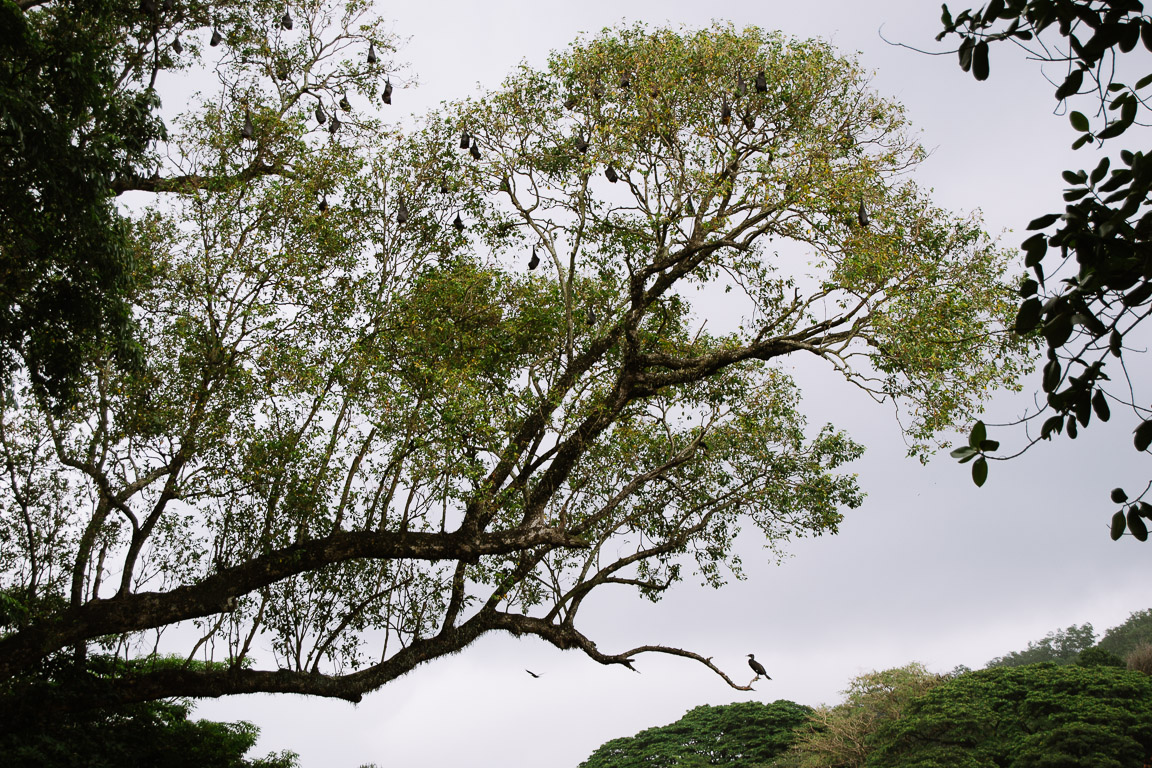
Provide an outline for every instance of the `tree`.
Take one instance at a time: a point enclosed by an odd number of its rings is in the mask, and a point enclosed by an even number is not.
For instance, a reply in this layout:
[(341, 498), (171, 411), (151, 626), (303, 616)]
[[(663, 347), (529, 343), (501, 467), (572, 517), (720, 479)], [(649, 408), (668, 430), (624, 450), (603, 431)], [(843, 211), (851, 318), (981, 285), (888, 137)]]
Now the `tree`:
[(133, 273), (125, 223), (115, 206), (115, 188), (153, 161), (152, 142), (165, 137), (164, 125), (155, 114), (159, 99), (151, 85), (160, 70), (173, 65), (172, 54), (147, 32), (161, 22), (125, 0), (50, 3), (4, 0), (0, 5), (0, 202), (0, 388), (9, 391), (19, 366), (30, 383), (57, 404), (67, 403), (76, 393), (84, 374), (79, 364), (101, 345), (109, 348), (120, 365), (137, 363), (129, 295)]
[(680, 720), (665, 726), (647, 729), (631, 737), (614, 739), (602, 745), (586, 760), (582, 762), (580, 768), (637, 768), (654, 765), (692, 767), (697, 766), (766, 764), (787, 749), (794, 739), (796, 729), (807, 722), (812, 709), (790, 701), (779, 700), (769, 704), (743, 702), (720, 706), (699, 706), (689, 711)]
[(888, 721), (876, 734), (876, 748), (866, 764), (891, 768), (932, 765), (965, 766), (1003, 765), (1024, 766), (1111, 766), (1140, 765), (1152, 755), (1152, 680), (1138, 673), (1109, 667), (1058, 666), (1048, 663), (1017, 667), (1000, 667), (972, 672), (946, 681), (913, 702), (901, 719)]
[[(76, 693), (68, 683), (75, 666), (62, 659), (44, 669), (48, 685), (3, 690), (7, 716), (0, 725), (0, 753), (7, 768), (72, 768), (161, 765), (171, 768), (294, 768), (297, 764), (294, 753), (285, 752), (250, 761), (243, 756), (254, 747), (259, 731), (248, 722), (226, 723), (188, 719), (192, 706), (186, 701), (156, 701), (56, 715), (61, 710), (52, 699)], [(121, 661), (105, 656), (89, 658), (89, 671), (105, 676), (124, 666)]]
[(1080, 626), (1072, 625), (1065, 629), (1051, 632), (1041, 640), (1028, 643), (1026, 650), (1013, 652), (989, 661), (986, 667), (997, 667), (1004, 666), (1015, 667), (1044, 662), (1052, 662), (1063, 665), (1075, 663), (1081, 653), (1092, 648), (1095, 643), (1095, 631), (1089, 622)]
[(1152, 644), (1152, 609), (1146, 609), (1132, 612), (1125, 622), (1115, 627), (1108, 629), (1098, 643), (1098, 647), (1121, 658), (1125, 657), (1140, 644)]
[[(0, 422), (5, 494), (0, 562), (12, 625), (0, 642), (0, 679), (16, 679), (51, 654), (103, 646), (136, 663), (130, 675), (90, 680), (89, 699), (117, 703), (262, 691), (312, 694), (352, 700), (492, 632), (532, 635), (602, 663), (629, 666), (644, 652), (693, 658), (729, 680), (706, 656), (659, 644), (606, 653), (577, 627), (580, 608), (594, 589), (623, 586), (655, 600), (693, 569), (712, 586), (740, 570), (732, 543), (745, 527), (776, 549), (791, 537), (835, 531), (843, 508), (861, 503), (856, 479), (839, 469), (862, 449), (835, 427), (807, 428), (796, 387), (777, 361), (810, 354), (868, 392), (900, 402), (914, 452), (926, 452), (940, 432), (970, 417), (987, 389), (1012, 382), (1025, 355), (1010, 333), (1012, 295), (1003, 278), (1004, 258), (972, 219), (937, 210), (905, 176), (923, 153), (907, 135), (901, 109), (869, 92), (858, 67), (821, 44), (719, 26), (690, 34), (630, 27), (578, 42), (539, 71), (523, 68), (482, 99), (449, 105), (406, 134), (382, 125), (365, 101), (391, 92), (394, 72), (378, 59), (392, 43), (358, 1), (336, 9), (313, 2), (291, 6), (296, 28), (279, 23), (281, 6), (257, 5), (252, 28), (233, 30), (216, 66), (222, 86), (171, 127), (166, 174), (133, 186), (167, 196), (131, 221), (144, 364), (125, 372), (97, 353), (84, 363), (92, 373), (73, 407), (58, 415), (41, 396), (6, 403)], [(179, 655), (221, 661), (226, 668), (148, 664), (153, 647), (193, 634)], [(726, 315), (708, 317), (698, 289), (727, 284)]]
[[(1152, 211), (1145, 210), (1152, 187), (1152, 153), (1123, 149), (1117, 163), (1105, 155), (1092, 171), (1064, 170), (1066, 210), (1036, 217), (1027, 227), (1037, 232), (1022, 243), (1026, 264), (1035, 274), (1022, 282), (1015, 328), (1021, 334), (1043, 335), (1048, 350), (1042, 378), (1044, 405), (1031, 419), (1050, 410), (1037, 435), (1029, 435), (1028, 446), (1063, 432), (1071, 439), (1095, 417), (1106, 422), (1117, 404), (1131, 410), (1139, 421), (1134, 432), (1134, 448), (1146, 452), (1152, 444), (1152, 414), (1125, 368), (1124, 354), (1141, 346), (1130, 341), (1147, 316), (1152, 294), (1152, 264), (1148, 257), (1152, 228)], [(989, 43), (1011, 40), (1025, 49), (1031, 58), (1055, 64), (1066, 71), (1054, 93), (1061, 105), (1082, 93), (1099, 102), (1094, 119), (1075, 109), (1068, 112), (1073, 130), (1079, 134), (1072, 148), (1103, 144), (1124, 134), (1137, 120), (1152, 73), (1130, 86), (1118, 80), (1117, 59), (1141, 45), (1152, 51), (1152, 21), (1138, 0), (994, 0), (977, 11), (968, 9), (953, 17), (945, 4), (939, 40), (953, 33), (962, 39), (958, 51), (961, 67), (981, 81), (989, 76)], [(1142, 501), (1145, 492), (1131, 498), (1119, 487), (1111, 492), (1111, 501), (1124, 507), (1112, 517), (1111, 536), (1117, 540), (1126, 530), (1142, 542), (1148, 539), (1146, 520), (1152, 520), (1152, 506)], [(1123, 386), (1107, 388), (1110, 356), (1120, 368)], [(996, 449), (974, 445), (953, 454), (964, 461)]]
[(831, 707), (821, 707), (814, 711), (807, 729), (801, 731), (790, 752), (777, 764), (797, 768), (862, 768), (876, 747), (876, 734), (885, 724), (902, 719), (912, 702), (942, 683), (946, 678), (928, 671), (922, 664), (912, 663), (903, 667), (871, 672), (854, 678), (846, 690), (844, 703)]
[(1094, 646), (1083, 651), (1076, 658), (1075, 663), (1080, 666), (1090, 667), (1091, 666), (1109, 666), (1121, 668), (1125, 667), (1125, 660), (1115, 654), (1103, 649), (1098, 646)]

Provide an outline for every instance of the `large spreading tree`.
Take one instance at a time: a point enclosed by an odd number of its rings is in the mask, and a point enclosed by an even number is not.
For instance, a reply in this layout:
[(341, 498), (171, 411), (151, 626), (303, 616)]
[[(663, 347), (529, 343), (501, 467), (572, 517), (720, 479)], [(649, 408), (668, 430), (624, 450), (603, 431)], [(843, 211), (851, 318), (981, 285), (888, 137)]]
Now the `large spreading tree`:
[[(520, 68), (496, 91), (445, 107), (403, 133), (376, 118), (399, 79), (388, 61), (392, 40), (359, 0), (332, 7), (318, 0), (289, 6), (252, 2), (245, 22), (191, 14), (147, 43), (202, 56), (218, 79), (169, 130), (158, 175), (125, 178), (119, 188), (155, 195), (131, 217), (132, 306), (144, 362), (120, 367), (107, 347), (87, 347), (76, 399), (61, 410), (19, 370), (24, 396), (4, 399), (0, 430), (3, 471), (0, 679), (7, 687), (33, 686), (43, 665), (106, 648), (120, 661), (61, 700), (63, 707), (256, 692), (292, 692), (354, 700), (493, 631), (533, 636), (601, 663), (631, 666), (643, 652), (694, 658), (728, 679), (704, 654), (655, 644), (603, 651), (580, 629), (580, 610), (594, 590), (627, 588), (654, 600), (693, 570), (715, 586), (740, 567), (733, 544), (743, 528), (774, 549), (793, 537), (835, 532), (843, 509), (861, 503), (856, 478), (842, 469), (862, 448), (834, 426), (808, 428), (783, 361), (800, 355), (901, 408), (913, 451), (929, 451), (943, 431), (970, 418), (987, 390), (1014, 380), (1025, 357), (1009, 328), (1015, 308), (1002, 254), (973, 219), (937, 209), (907, 177), (923, 153), (909, 136), (901, 107), (872, 93), (860, 68), (822, 43), (718, 26), (696, 32), (623, 28), (578, 41), (539, 69)], [(158, 663), (156, 651), (182, 654), (189, 664)]]

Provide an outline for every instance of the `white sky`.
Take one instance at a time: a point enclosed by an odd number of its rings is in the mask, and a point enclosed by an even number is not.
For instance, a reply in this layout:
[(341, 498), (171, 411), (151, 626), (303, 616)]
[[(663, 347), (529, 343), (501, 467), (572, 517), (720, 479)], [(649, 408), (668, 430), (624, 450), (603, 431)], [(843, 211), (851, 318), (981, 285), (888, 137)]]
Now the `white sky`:
[[(562, 653), (540, 642), (493, 635), (457, 655), (425, 665), (353, 706), (342, 702), (264, 695), (201, 702), (196, 711), (201, 718), (251, 720), (263, 732), (256, 753), (292, 748), (306, 768), (404, 765), (573, 768), (604, 741), (676, 720), (695, 705), (784, 698), (811, 705), (839, 700), (839, 692), (856, 673), (919, 661), (940, 672), (962, 663), (975, 668), (1054, 629), (1090, 621), (1099, 632), (1152, 605), (1149, 581), (1152, 544), (1109, 540), (1107, 491), (1115, 485), (1144, 488), (1147, 463), (1129, 445), (1130, 423), (1092, 424), (1074, 443), (1062, 437), (1009, 464), (993, 464), (986, 487), (974, 488), (964, 467), (941, 455), (926, 468), (907, 458), (892, 408), (875, 403), (816, 368), (798, 370), (811, 425), (833, 420), (869, 449), (854, 467), (868, 496), (863, 507), (848, 514), (837, 536), (796, 542), (787, 548), (794, 557), (777, 566), (751, 538), (740, 545), (749, 579), (714, 592), (685, 582), (660, 604), (608, 596), (585, 608), (583, 628), (608, 653), (652, 642), (685, 647), (712, 657), (738, 680), (747, 680), (746, 654), (754, 651), (773, 677), (751, 693), (734, 691), (706, 669), (686, 660), (641, 655), (637, 675), (621, 667), (601, 667), (577, 652)], [(417, 111), (496, 86), (522, 59), (535, 66), (577, 36), (625, 21), (700, 27), (716, 20), (779, 29), (793, 37), (825, 37), (845, 53), (858, 51), (878, 93), (902, 101), (931, 155), (915, 176), (941, 206), (962, 212), (982, 208), (988, 230), (1016, 246), (1029, 219), (1061, 207), (1059, 171), (1068, 167), (1095, 168), (1095, 150), (1069, 151), (1074, 135), (1036, 66), (1007, 45), (992, 46), (990, 80), (981, 84), (959, 70), (954, 56), (930, 57), (888, 45), (879, 36), (930, 49), (939, 26), (939, 3), (909, 0), (800, 2), (599, 0), (541, 4), (519, 0), (441, 1), (380, 6), (406, 44), (399, 56), (421, 80), (417, 88), (397, 88), (393, 109)], [(1011, 419), (1029, 402), (1029, 396), (995, 400), (989, 421)], [(523, 669), (544, 673), (534, 680)]]

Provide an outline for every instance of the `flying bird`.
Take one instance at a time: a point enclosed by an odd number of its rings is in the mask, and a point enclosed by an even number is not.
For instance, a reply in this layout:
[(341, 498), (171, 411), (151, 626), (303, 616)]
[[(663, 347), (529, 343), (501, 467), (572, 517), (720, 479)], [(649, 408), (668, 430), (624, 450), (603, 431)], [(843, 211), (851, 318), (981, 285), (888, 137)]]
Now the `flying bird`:
[(525, 671), (534, 678), (540, 678), (541, 674), (536, 673), (530, 670), (526, 669)]
[(768, 676), (764, 667), (761, 663), (755, 660), (754, 654), (748, 654), (749, 659), (748, 663), (750, 667), (756, 674), (757, 678), (762, 677), (771, 680), (770, 676)]

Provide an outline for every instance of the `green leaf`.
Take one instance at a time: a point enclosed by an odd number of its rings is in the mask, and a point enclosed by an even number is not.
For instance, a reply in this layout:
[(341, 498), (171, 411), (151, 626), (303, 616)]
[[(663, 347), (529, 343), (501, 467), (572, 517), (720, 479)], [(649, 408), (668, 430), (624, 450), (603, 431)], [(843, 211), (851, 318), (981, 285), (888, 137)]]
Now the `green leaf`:
[(1138, 511), (1134, 506), (1128, 509), (1127, 517), (1127, 525), (1128, 529), (1138, 541), (1145, 542), (1148, 538), (1148, 530)]
[(1072, 127), (1076, 130), (1082, 132), (1087, 132), (1090, 127), (1090, 121), (1084, 114), (1078, 111), (1071, 111), (1069, 117)]
[(974, 448), (970, 446), (961, 446), (951, 451), (950, 456), (957, 459), (960, 459), (963, 464), (963, 461), (971, 458), (978, 454), (978, 451)]
[(1109, 157), (1105, 156), (1091, 173), (1090, 177), (1091, 184), (1095, 185), (1106, 175), (1110, 165), (1110, 161)]
[(1064, 180), (1071, 185), (1077, 186), (1083, 183), (1087, 178), (1087, 174), (1082, 170), (1078, 171), (1064, 170), (1061, 175)]
[(1043, 327), (1043, 333), (1049, 347), (1054, 349), (1063, 346), (1069, 339), (1074, 329), (1072, 321), (1072, 314), (1070, 310), (1065, 310), (1049, 318)]
[(1114, 541), (1119, 539), (1124, 533), (1126, 520), (1124, 510), (1116, 512), (1112, 517), (1110, 529), (1110, 536)]
[(1110, 409), (1105, 395), (1102, 389), (1097, 389), (1092, 398), (1092, 406), (1098, 418), (1103, 422), (1109, 421), (1110, 416)]
[(1137, 450), (1142, 452), (1148, 449), (1149, 445), (1152, 445), (1152, 420), (1145, 420), (1134, 430), (1134, 445)]
[(977, 487), (982, 487), (986, 481), (988, 473), (988, 465), (985, 458), (981, 457), (974, 462), (972, 468), (972, 478)]
[(1040, 321), (1042, 313), (1042, 304), (1038, 298), (1033, 297), (1026, 300), (1021, 304), (1016, 318), (1014, 327), (1017, 334), (1024, 335), (1029, 333), (1037, 327)]
[(1121, 504), (1128, 500), (1126, 492), (1121, 488), (1117, 487), (1110, 492), (1110, 498), (1113, 503)]
[(979, 450), (984, 453), (991, 452), (998, 450), (1000, 443), (995, 440), (983, 440), (979, 446)]
[(1057, 90), (1055, 95), (1058, 100), (1063, 100), (1079, 91), (1083, 82), (1084, 74), (1084, 70), (1077, 68), (1070, 73), (1062, 84)]
[(985, 424), (980, 420), (978, 420), (973, 427), (970, 433), (969, 440), (969, 445), (974, 448), (978, 448), (981, 443), (987, 439), (987, 434)]
[(1043, 369), (1042, 382), (1042, 389), (1046, 392), (1053, 392), (1058, 388), (1062, 377), (1062, 368), (1058, 359), (1051, 359), (1045, 365)]
[(1152, 83), (1152, 74), (1149, 74), (1139, 80), (1135, 85), (1134, 90), (1140, 90)]
[(1021, 283), (1019, 289), (1019, 294), (1022, 298), (1026, 298), (1036, 295), (1038, 288), (1038, 283), (1034, 280), (1030, 278), (1025, 278)]
[(975, 46), (972, 63), (974, 76), (977, 81), (985, 81), (989, 75), (988, 44), (986, 41), (981, 41)]
[(1060, 213), (1052, 213), (1037, 218), (1031, 221), (1027, 226), (1027, 230), (1037, 230), (1046, 228), (1061, 218), (1062, 214)]
[(972, 56), (974, 45), (974, 40), (970, 37), (965, 37), (958, 50), (959, 64), (962, 70), (966, 72), (970, 71), (972, 64)]
[(1091, 133), (1087, 133), (1082, 135), (1077, 139), (1075, 140), (1071, 146), (1073, 150), (1077, 149), (1094, 139), (1094, 137)]
[(1064, 420), (1062, 415), (1056, 415), (1047, 419), (1042, 426), (1041, 435), (1041, 439), (1050, 439), (1053, 432), (1059, 433), (1062, 431)]

